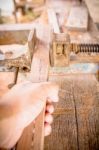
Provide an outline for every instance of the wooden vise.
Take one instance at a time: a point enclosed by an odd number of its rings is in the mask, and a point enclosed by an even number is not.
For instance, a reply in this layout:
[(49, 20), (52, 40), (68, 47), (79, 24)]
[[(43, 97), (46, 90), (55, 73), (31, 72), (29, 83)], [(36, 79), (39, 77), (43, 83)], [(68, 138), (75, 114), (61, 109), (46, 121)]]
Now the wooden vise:
[(68, 66), (71, 63), (99, 63), (99, 44), (97, 43), (91, 44), (85, 43), (87, 44), (76, 43), (72, 43), (70, 42), (70, 38), (69, 34), (63, 33), (58, 33), (60, 34), (54, 33), (53, 32), (52, 44), (51, 42), (50, 53), (50, 58), (51, 66), (62, 67)]
[[(0, 45), (0, 66), (4, 72), (8, 71), (12, 71), (16, 73), (15, 74), (14, 80), (11, 86), (12, 87), (15, 83), (16, 85), (18, 72), (29, 72), (31, 69), (32, 57), (33, 57), (36, 41), (36, 32), (35, 30), (31, 30), (29, 34), (28, 39), (26, 43), (22, 45), (22, 44), (14, 44), (14, 41), (13, 43), (9, 44), (10, 43), (4, 44), (4, 43)], [(16, 43), (16, 40), (15, 42)]]

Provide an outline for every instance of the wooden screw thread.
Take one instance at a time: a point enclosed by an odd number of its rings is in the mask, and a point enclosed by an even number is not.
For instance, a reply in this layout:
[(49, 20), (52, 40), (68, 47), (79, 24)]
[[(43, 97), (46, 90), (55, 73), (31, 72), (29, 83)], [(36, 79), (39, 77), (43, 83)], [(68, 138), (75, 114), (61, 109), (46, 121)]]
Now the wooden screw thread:
[(72, 52), (73, 50), (76, 54), (79, 53), (99, 53), (99, 44), (73, 44), (72, 48)]

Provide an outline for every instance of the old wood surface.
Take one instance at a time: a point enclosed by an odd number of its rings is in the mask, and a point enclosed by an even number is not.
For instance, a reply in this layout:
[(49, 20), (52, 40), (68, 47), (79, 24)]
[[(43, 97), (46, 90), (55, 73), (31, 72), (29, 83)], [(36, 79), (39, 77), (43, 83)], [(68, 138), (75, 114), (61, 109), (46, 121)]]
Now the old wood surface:
[[(14, 73), (12, 72), (6, 72), (8, 73), (4, 72), (0, 72), (0, 97), (4, 94), (9, 90), (8, 85), (12, 83), (13, 83), (14, 79)], [(5, 80), (6, 79), (8, 80)]]
[(56, 14), (53, 9), (48, 9), (48, 16), (49, 24), (52, 26), (54, 34), (55, 33), (60, 33), (60, 29), (58, 23), (58, 22)]
[[(45, 109), (44, 107), (42, 111), (39, 115), (35, 121), (35, 125), (34, 132), (33, 131), (33, 123), (28, 126), (24, 131), (17, 145), (16, 150), (27, 150), (31, 149), (38, 150), (43, 150), (44, 148), (44, 121)], [(35, 83), (40, 82), (44, 82), (48, 80), (48, 75), (49, 59), (49, 55), (48, 46), (47, 44), (40, 41), (39, 42), (37, 46), (37, 49), (36, 49), (34, 54), (31, 68), (31, 72), (29, 76), (27, 77), (28, 79), (29, 80)], [(25, 135), (29, 135), (29, 139), (27, 141), (27, 136)], [(21, 76), (19, 76), (19, 81), (21, 77), (22, 78), (23, 78), (21, 73)], [(43, 35), (46, 33), (42, 31)], [(27, 132), (31, 132), (30, 134)], [(25, 77), (23, 80), (26, 79)], [(42, 37), (43, 39), (43, 36)], [(46, 103), (45, 104), (46, 106)], [(28, 142), (25, 142), (26, 141)]]
[(90, 14), (92, 18), (95, 23), (99, 23), (99, 1), (97, 0), (84, 0), (86, 3)]
[(71, 30), (74, 30), (77, 31), (75, 30), (80, 31), (78, 30), (83, 31), (87, 31), (88, 25), (88, 12), (87, 8), (86, 8), (82, 6), (74, 6), (76, 7), (72, 7), (69, 15), (66, 23), (66, 27)]
[(93, 75), (77, 75), (79, 76), (73, 75), (66, 76), (68, 77), (52, 76), (51, 75), (50, 80), (59, 83), (61, 89), (60, 90), (59, 97), (60, 95), (60, 101), (55, 106), (56, 109), (54, 115), (53, 131), (51, 135), (45, 139), (45, 150), (73, 150), (79, 150), (77, 149), (84, 150), (97, 150), (99, 147), (99, 83), (98, 83)]
[[(48, 44), (44, 43), (40, 41), (36, 43), (39, 44), (36, 47), (35, 53), (33, 57), (33, 61), (32, 64), (31, 71), (30, 73), (26, 73), (25, 77), (22, 77), (25, 75), (21, 74), (21, 78), (19, 75), (17, 81), (20, 82), (21, 82), (28, 79), (29, 80), (31, 80), (33, 82), (42, 82), (47, 81), (48, 77), (48, 71), (49, 61), (49, 57)], [(15, 149), (18, 150), (27, 150), (33, 148), (31, 149), (39, 150), (43, 150), (44, 140), (44, 122), (45, 108), (44, 108), (37, 118), (35, 122), (35, 132), (34, 129), (34, 124), (32, 123), (25, 129), (20, 139), (16, 145)], [(2, 85), (0, 86), (1, 92), (0, 94), (6, 93), (8, 89), (9, 91), (8, 86), (9, 82), (13, 82), (11, 78), (11, 77), (15, 76), (14, 75), (13, 71), (11, 75), (8, 79), (6, 84), (5, 82), (7, 81), (3, 78), (5, 77), (7, 77), (9, 73), (7, 72), (5, 72), (5, 75), (7, 76), (4, 76), (4, 72), (0, 74), (0, 81), (2, 81)], [(34, 51), (33, 44), (31, 48), (31, 46), (29, 42), (28, 42), (30, 50)], [(42, 39), (44, 34), (45, 36), (45, 33), (46, 32), (42, 31)], [(31, 40), (31, 36), (28, 40), (28, 41)], [(34, 40), (33, 41), (34, 43)]]
[[(97, 150), (99, 147), (99, 84), (96, 80), (94, 75), (87, 75), (83, 74), (77, 75), (67, 74), (61, 71), (58, 73), (54, 74), (50, 74), (49, 80), (56, 82), (60, 85), (60, 94), (59, 92), (60, 100), (55, 106), (54, 121), (52, 127), (53, 128), (52, 133), (49, 137), (45, 138), (45, 150)], [(85, 32), (69, 31), (64, 25), (67, 21), (68, 15), (72, 6), (72, 4), (67, 3), (67, 5), (62, 5), (63, 9), (65, 7), (64, 11), (65, 13), (65, 18), (60, 6), (63, 2), (64, 1), (57, 1), (57, 5), (55, 2), (54, 4), (54, 8), (58, 11), (58, 8), (60, 8), (60, 14), (58, 19), (59, 21), (59, 25), (62, 25), (61, 27), (63, 33), (64, 32), (69, 33), (71, 38), (71, 42), (82, 43), (88, 43), (99, 42), (98, 31), (93, 23), (92, 19), (89, 16), (89, 23), (88, 30)], [(62, 18), (64, 20), (62, 24)], [(56, 5), (58, 6), (57, 9), (56, 9)]]
[[(98, 105), (99, 97), (99, 86), (97, 82), (93, 76), (89, 75), (87, 76), (83, 75), (77, 76), (72, 75), (66, 76), (57, 76), (49, 75), (49, 80), (59, 83), (60, 87), (61, 87), (59, 95), (60, 95), (60, 102), (54, 106), (56, 109), (54, 115), (53, 131), (51, 135), (45, 139), (45, 150), (73, 150), (71, 149), (78, 150), (78, 149), (85, 150), (94, 150), (98, 149), (99, 145), (98, 146), (99, 136), (99, 131), (98, 127), (99, 121), (98, 115), (99, 117), (99, 103)], [(35, 53), (34, 61), (38, 61), (39, 63), (33, 65), (34, 70), (33, 71), (34, 75), (29, 78), (36, 80), (35, 79), (40, 82), (45, 80), (46, 78), (43, 76), (45, 73), (46, 64), (48, 59), (48, 47), (44, 48), (42, 45), (38, 48), (39, 52)], [(91, 27), (88, 31), (83, 33), (79, 32), (80, 33), (74, 32), (69, 32), (71, 35), (71, 40), (74, 41), (79, 42), (83, 41), (83, 42), (87, 41), (88, 42), (97, 41), (97, 36), (96, 32), (94, 32), (93, 24), (91, 22)], [(28, 131), (32, 130), (33, 125), (30, 125), (29, 129), (25, 130), (25, 132), (21, 141), (20, 140), (21, 146), (23, 145), (23, 147), (25, 142), (27, 139), (27, 146), (30, 146), (31, 143), (31, 138), (28, 137), (30, 139), (28, 142), (27, 138), (27, 134), (29, 134)], [(62, 26), (63, 31), (67, 33), (67, 29)], [(37, 136), (41, 137), (42, 133)], [(64, 5), (65, 9), (66, 9), (67, 5)], [(19, 149), (22, 150), (22, 147)], [(36, 57), (38, 58), (40, 59), (36, 59)], [(69, 9), (71, 8), (70, 6)], [(36, 72), (35, 70), (36, 67)], [(38, 132), (39, 133), (39, 129)]]
[(33, 150), (44, 150), (44, 125), (45, 111), (46, 104), (45, 102), (45, 106), (42, 111), (36, 119), (35, 122), (35, 128), (34, 135), (33, 146)]
[(25, 128), (21, 137), (16, 145), (15, 149), (18, 150), (30, 150), (31, 149), (33, 145), (32, 146), (33, 143), (32, 142), (34, 138), (33, 134), (34, 136), (34, 123), (32, 123), (27, 127)]

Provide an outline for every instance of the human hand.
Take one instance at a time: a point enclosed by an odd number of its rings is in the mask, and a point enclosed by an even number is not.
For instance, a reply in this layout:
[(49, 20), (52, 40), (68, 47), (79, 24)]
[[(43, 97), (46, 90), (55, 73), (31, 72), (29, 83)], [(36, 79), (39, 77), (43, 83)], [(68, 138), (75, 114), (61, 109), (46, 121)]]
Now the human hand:
[(54, 108), (52, 104), (52, 102), (57, 102), (58, 100), (58, 87), (55, 85), (50, 84), (52, 83), (32, 83), (28, 81), (26, 82), (15, 85), (6, 95), (4, 95), (0, 101), (0, 147), (9, 148), (13, 147), (16, 143), (20, 137), (25, 127), (29, 125), (39, 114), (43, 109), (46, 101), (47, 101), (46, 105), (45, 120), (45, 136), (51, 133), (51, 124), (53, 120), (52, 114), (54, 110)]

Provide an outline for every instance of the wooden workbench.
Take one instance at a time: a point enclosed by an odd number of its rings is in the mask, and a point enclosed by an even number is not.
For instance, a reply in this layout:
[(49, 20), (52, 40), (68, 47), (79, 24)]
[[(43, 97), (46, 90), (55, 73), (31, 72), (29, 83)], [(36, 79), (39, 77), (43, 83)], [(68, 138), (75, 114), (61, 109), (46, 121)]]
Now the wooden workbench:
[[(53, 72), (49, 72), (49, 81), (57, 82), (60, 86), (60, 90), (59, 94), (60, 100), (55, 106), (54, 118), (54, 122), (52, 126), (53, 130), (51, 135), (49, 137), (45, 138), (45, 144), (44, 149), (47, 150), (98, 150), (99, 144), (99, 84), (94, 75), (92, 74), (73, 74), (69, 73), (69, 74), (64, 73), (66, 74), (59, 73), (53, 74)], [(98, 31), (96, 30), (92, 21), (91, 19), (90, 22), (90, 27), (88, 31), (86, 32), (82, 32), (68, 31), (63, 25), (61, 29), (65, 32), (69, 32), (71, 36), (71, 40), (74, 41), (78, 42), (82, 42), (84, 43), (87, 39), (87, 42), (94, 42), (98, 40), (99, 39), (98, 35)], [(44, 49), (41, 44), (41, 47), (39, 47), (38, 52), (34, 54), (37, 56), (42, 60), (44, 60), (44, 63), (48, 62), (48, 46)], [(45, 28), (41, 29), (37, 28), (38, 32), (40, 37), (40, 33), (39, 31), (42, 31), (41, 36), (45, 41), (44, 42), (46, 41), (47, 37), (45, 39)], [(72, 6), (70, 2), (67, 2), (68, 6), (68, 11), (70, 10)], [(66, 10), (66, 1), (63, 1), (62, 0), (64, 7)], [(27, 141), (27, 146), (31, 143), (29, 139)], [(25, 136), (25, 141), (27, 138), (27, 133)], [(60, 6), (57, 0), (57, 3), (58, 7)], [(45, 23), (45, 19), (41, 22)], [(43, 70), (40, 72), (44, 74)], [(42, 82), (42, 75), (40, 79)], [(26, 130), (28, 131), (31, 132), (31, 128), (30, 130)], [(24, 140), (23, 143), (25, 143)]]
[[(89, 75), (85, 73), (83, 75), (83, 73), (78, 75), (76, 71), (75, 75), (71, 70), (71, 73), (66, 73), (64, 68), (64, 71), (56, 69), (57, 74), (55, 71), (52, 71), (49, 77), (50, 82), (51, 81), (55, 81), (59, 84), (61, 88), (59, 93), (60, 99), (59, 103), (55, 105), (54, 122), (52, 126), (53, 130), (52, 129), (52, 133), (49, 137), (45, 138), (45, 150), (97, 150), (99, 147), (99, 94), (99, 84), (94, 75)], [(94, 24), (92, 20), (89, 15), (89, 18), (88, 23), (89, 21), (88, 29), (86, 32), (78, 31), (73, 31), (69, 30), (62, 24), (61, 28), (63, 32), (69, 33), (71, 38), (72, 43), (73, 42), (80, 43), (86, 43), (99, 42), (99, 33)], [(63, 10), (60, 9), (60, 14), (58, 14), (60, 22), (61, 23), (64, 15), (64, 23), (66, 23), (68, 16), (70, 10), (74, 4), (67, 1), (67, 5), (66, 6), (66, 1), (63, 1), (64, 5)], [(58, 7), (60, 8), (60, 5), (63, 3), (59, 1), (59, 6), (57, 1), (57, 9), (56, 9), (54, 1), (54, 9), (57, 13), (58, 11)], [(76, 1), (75, 4), (76, 6)]]
[(52, 134), (49, 137), (45, 138), (45, 150), (73, 150), (79, 150), (77, 149), (84, 150), (97, 150), (99, 146), (99, 85), (94, 76), (88, 75), (70, 75), (66, 77), (60, 76), (51, 77), (50, 80), (56, 80), (60, 85), (61, 89), (59, 94), (60, 96), (59, 103), (55, 105), (54, 122), (52, 126), (53, 130)]

